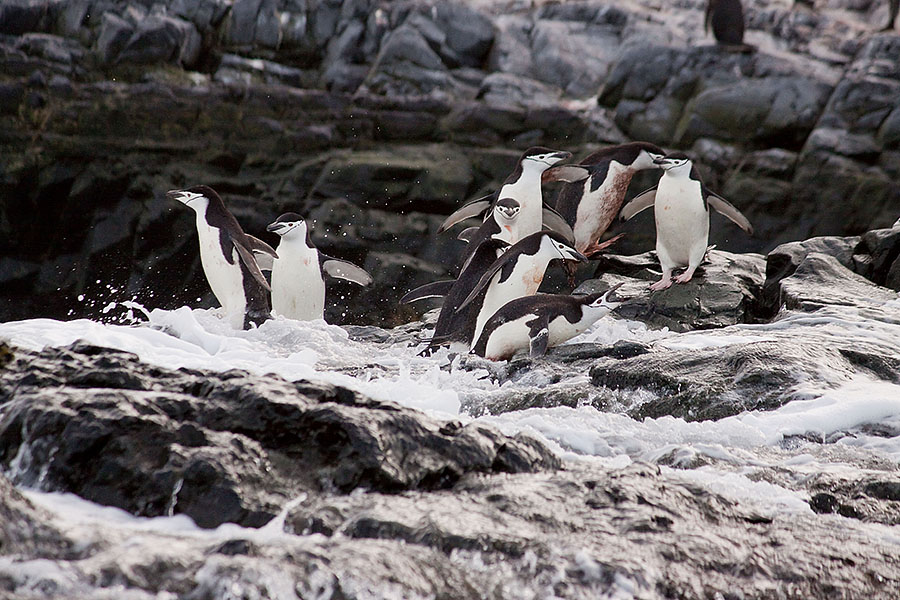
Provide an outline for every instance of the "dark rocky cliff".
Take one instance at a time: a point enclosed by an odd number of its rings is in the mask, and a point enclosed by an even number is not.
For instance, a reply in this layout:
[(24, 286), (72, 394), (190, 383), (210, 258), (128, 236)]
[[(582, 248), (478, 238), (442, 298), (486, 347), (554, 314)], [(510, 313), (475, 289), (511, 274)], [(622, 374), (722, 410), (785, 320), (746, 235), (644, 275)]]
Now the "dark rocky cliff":
[[(767, 252), (780, 243), (820, 235), (852, 235), (891, 225), (900, 213), (900, 34), (875, 32), (865, 21), (882, 21), (880, 3), (825, 2), (816, 13), (763, 0), (747, 7), (748, 41), (761, 47), (755, 55), (720, 53), (702, 33), (702, 0), (683, 1), (662, 11), (651, 1), (543, 3), (497, 2), (206, 0), (196, 2), (9, 0), (0, 11), (0, 319), (95, 314), (109, 301), (136, 297), (151, 307), (214, 303), (196, 259), (192, 216), (164, 199), (165, 190), (202, 182), (217, 189), (248, 232), (265, 236), (264, 226), (283, 211), (298, 211), (316, 219), (314, 239), (328, 252), (363, 264), (377, 279), (370, 290), (334, 285), (330, 321), (393, 324), (412, 317), (394, 302), (408, 288), (446, 275), (459, 242), (435, 234), (441, 216), (468, 198), (488, 191), (505, 176), (520, 148), (538, 143), (574, 151), (576, 158), (606, 143), (638, 138), (689, 151), (701, 162), (710, 185), (738, 205), (757, 227), (757, 237), (748, 238), (723, 221), (715, 221), (711, 242), (731, 251)], [(652, 248), (652, 227), (642, 214), (617, 250), (638, 253)]]

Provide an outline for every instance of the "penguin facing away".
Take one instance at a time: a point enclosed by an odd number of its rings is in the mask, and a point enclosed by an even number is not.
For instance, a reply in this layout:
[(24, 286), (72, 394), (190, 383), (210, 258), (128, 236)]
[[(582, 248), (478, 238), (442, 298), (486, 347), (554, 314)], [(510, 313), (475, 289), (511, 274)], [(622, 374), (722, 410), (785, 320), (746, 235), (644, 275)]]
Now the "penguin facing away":
[(704, 31), (708, 32), (711, 26), (716, 42), (724, 49), (740, 52), (750, 52), (755, 51), (755, 47), (743, 42), (745, 24), (741, 0), (708, 0), (705, 16)]
[(400, 302), (408, 302), (429, 296), (424, 294), (414, 298), (409, 297), (415, 294), (422, 294), (429, 286), (437, 284), (449, 284), (446, 290), (431, 295), (444, 295), (445, 297), (429, 344), (420, 354), (425, 356), (440, 345), (451, 344), (467, 348), (473, 338), (477, 315), (477, 306), (470, 305), (463, 310), (459, 310), (460, 306), (480, 280), (483, 275), (497, 260), (497, 255), (510, 247), (504, 240), (489, 238), (479, 244), (456, 280), (437, 282), (423, 286), (412, 291), (402, 298)]
[(183, 203), (195, 211), (201, 263), (208, 282), (215, 296), (225, 311), (227, 321), (235, 329), (248, 329), (251, 324), (259, 325), (271, 317), (268, 294), (270, 287), (260, 269), (254, 254), (276, 257), (276, 252), (266, 243), (244, 232), (232, 214), (227, 210), (218, 194), (208, 186), (201, 185), (186, 189), (168, 191), (166, 197)]
[(618, 284), (607, 291), (583, 296), (540, 294), (518, 298), (509, 302), (502, 307), (487, 321), (479, 338), (473, 347), (472, 352), (489, 360), (506, 360), (520, 350), (528, 349), (531, 356), (542, 356), (548, 348), (556, 346), (584, 332), (598, 320), (622, 304), (624, 300), (614, 293), (623, 284)]
[[(541, 188), (544, 173), (558, 163), (571, 157), (571, 153), (542, 147), (531, 147), (520, 156), (515, 169), (506, 179), (500, 188), (492, 195), (469, 202), (449, 216), (440, 227), (439, 232), (443, 232), (453, 225), (465, 219), (481, 215), (496, 204), (499, 199), (510, 198), (521, 204), (515, 236), (510, 239), (510, 243), (514, 244), (527, 235), (541, 231), (545, 224), (552, 229), (562, 228), (562, 235), (569, 235), (568, 226), (563, 220), (555, 216), (555, 212), (550, 206), (545, 209)], [(587, 174), (583, 170), (567, 168), (555, 171), (554, 180), (566, 181), (576, 177), (584, 178)]]
[(536, 293), (543, 279), (546, 269), (551, 261), (558, 259), (566, 260), (585, 261), (585, 257), (574, 249), (563, 236), (555, 232), (541, 231), (527, 236), (511, 247), (499, 257), (481, 277), (457, 310), (462, 311), (471, 305), (477, 306), (477, 313), (474, 332), (468, 342), (469, 347), (478, 339), (487, 320), (501, 307), (511, 300)]
[(621, 219), (627, 220), (643, 210), (653, 205), (657, 232), (656, 249), (663, 272), (662, 279), (651, 285), (650, 289), (655, 291), (669, 288), (673, 281), (671, 274), (676, 267), (687, 267), (686, 271), (673, 279), (677, 283), (688, 283), (706, 254), (709, 230), (709, 206), (728, 218), (749, 234), (753, 233), (752, 226), (743, 214), (723, 198), (707, 189), (691, 160), (684, 153), (673, 153), (656, 161), (665, 170), (658, 185), (638, 195), (622, 209)]
[(268, 231), (278, 234), (280, 238), (276, 257), (264, 263), (261, 268), (271, 270), (272, 305), (275, 314), (298, 320), (324, 319), (325, 297), (325, 274), (364, 286), (372, 283), (372, 277), (364, 270), (349, 262), (327, 256), (317, 250), (311, 239), (307, 222), (297, 213), (285, 213), (267, 227)]
[(557, 210), (572, 228), (575, 236), (575, 246), (578, 251), (589, 256), (603, 249), (609, 242), (600, 245), (600, 238), (614, 221), (621, 208), (629, 184), (637, 171), (660, 168), (654, 161), (666, 155), (661, 148), (647, 142), (633, 142), (605, 148), (588, 156), (577, 165), (586, 169), (589, 175), (585, 180), (564, 185), (558, 194), (555, 205)]

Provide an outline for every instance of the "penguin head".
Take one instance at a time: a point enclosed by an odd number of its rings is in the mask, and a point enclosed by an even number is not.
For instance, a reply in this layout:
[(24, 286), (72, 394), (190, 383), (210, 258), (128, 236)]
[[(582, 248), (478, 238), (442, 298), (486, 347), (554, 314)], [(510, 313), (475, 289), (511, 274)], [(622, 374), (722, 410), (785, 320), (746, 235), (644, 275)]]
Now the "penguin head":
[(642, 170), (647, 169), (661, 168), (661, 164), (658, 162), (666, 157), (665, 152), (660, 148), (652, 144), (644, 142), (635, 142), (638, 152), (632, 164), (633, 168)]
[(678, 152), (669, 154), (662, 158), (656, 160), (653, 162), (669, 174), (679, 176), (686, 176), (690, 174), (692, 167), (692, 163), (689, 157), (683, 153)]
[(583, 262), (588, 259), (573, 247), (570, 244), (563, 236), (556, 232), (550, 231), (544, 231), (539, 234), (541, 238), (539, 253), (551, 259), (573, 260), (579, 262)]
[(572, 156), (570, 152), (553, 150), (545, 147), (536, 146), (530, 148), (523, 153), (520, 160), (523, 169), (534, 170), (541, 172), (564, 160), (568, 159)]
[(520, 209), (520, 203), (512, 198), (501, 198), (496, 204), (494, 208), (494, 216), (499, 226), (509, 229), (519, 213)]
[(212, 198), (221, 201), (215, 191), (205, 185), (201, 185), (181, 190), (171, 190), (166, 193), (167, 198), (181, 202), (191, 208), (196, 212), (204, 211)]
[(281, 215), (272, 223), (267, 226), (267, 231), (275, 233), (287, 240), (304, 239), (308, 238), (308, 227), (303, 217), (296, 213), (289, 212)]
[(586, 305), (592, 309), (611, 311), (619, 307), (627, 299), (617, 295), (616, 292), (624, 283), (620, 283), (615, 285), (605, 292), (594, 293), (585, 298)]

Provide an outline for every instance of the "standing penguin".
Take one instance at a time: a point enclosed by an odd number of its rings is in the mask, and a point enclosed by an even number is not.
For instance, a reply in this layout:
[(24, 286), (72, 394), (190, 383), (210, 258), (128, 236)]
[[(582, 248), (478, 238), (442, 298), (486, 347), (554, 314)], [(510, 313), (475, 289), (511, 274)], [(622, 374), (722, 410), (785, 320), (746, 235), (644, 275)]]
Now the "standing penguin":
[[(296, 213), (285, 213), (267, 227), (268, 231), (278, 234), (281, 238), (278, 246), (277, 257), (272, 260), (271, 271), (272, 303), (275, 314), (298, 320), (324, 319), (325, 293), (324, 273), (365, 286), (372, 282), (371, 276), (364, 270), (352, 263), (327, 256), (319, 252), (311, 240), (308, 227), (304, 219)], [(263, 264), (263, 268), (268, 268), (269, 264)]]
[(212, 291), (224, 309), (229, 323), (236, 329), (248, 329), (251, 324), (259, 325), (271, 317), (268, 294), (270, 288), (257, 263), (254, 252), (275, 257), (277, 253), (263, 241), (244, 233), (234, 216), (227, 210), (218, 194), (208, 186), (202, 185), (182, 190), (172, 190), (166, 193), (167, 198), (178, 200), (195, 211), (202, 267)]
[(655, 291), (669, 288), (672, 282), (671, 272), (678, 267), (687, 267), (686, 271), (673, 279), (677, 283), (688, 283), (706, 254), (709, 230), (709, 210), (710, 206), (752, 235), (753, 229), (746, 217), (737, 209), (723, 198), (707, 189), (690, 159), (684, 153), (672, 153), (656, 162), (665, 170), (658, 185), (638, 195), (622, 209), (621, 219), (627, 220), (650, 206), (654, 206), (657, 235), (656, 250), (663, 272), (661, 280), (651, 285), (650, 289)]
[(585, 168), (590, 174), (584, 181), (564, 185), (557, 196), (556, 209), (573, 229), (576, 249), (588, 257), (605, 247), (598, 242), (621, 209), (629, 183), (635, 174), (642, 170), (660, 168), (654, 161), (665, 156), (665, 152), (660, 148), (647, 142), (633, 142), (605, 148), (586, 157), (578, 166)]
[(619, 284), (607, 291), (581, 296), (538, 294), (512, 300), (499, 309), (487, 322), (471, 352), (491, 360), (506, 360), (518, 351), (528, 348), (531, 356), (542, 356), (549, 347), (554, 347), (584, 332), (598, 320), (622, 304), (623, 299), (616, 296), (615, 291), (623, 284)]
[(755, 50), (754, 46), (743, 43), (744, 27), (744, 19), (742, 6), (740, 0), (708, 0), (705, 16), (704, 31), (708, 32), (711, 25), (716, 42), (725, 49), (740, 52), (751, 52)]
[(468, 342), (469, 347), (478, 339), (487, 320), (501, 307), (511, 300), (536, 293), (543, 279), (546, 269), (551, 261), (558, 259), (567, 260), (586, 261), (585, 257), (574, 249), (564, 237), (555, 232), (541, 231), (527, 236), (503, 253), (481, 277), (457, 310), (464, 311), (471, 305), (477, 308), (474, 331)]
[[(518, 202), (520, 206), (517, 225), (509, 241), (514, 244), (527, 235), (541, 231), (545, 224), (551, 229), (563, 228), (562, 235), (568, 235), (568, 226), (551, 207), (544, 207), (541, 185), (544, 173), (556, 164), (571, 157), (569, 152), (552, 150), (544, 147), (532, 147), (525, 151), (521, 156), (514, 171), (507, 178), (495, 194), (469, 202), (449, 216), (439, 228), (440, 233), (464, 219), (477, 216), (496, 205), (497, 199), (510, 198)], [(584, 177), (588, 174), (582, 170), (556, 170), (553, 179), (566, 181), (573, 177)]]

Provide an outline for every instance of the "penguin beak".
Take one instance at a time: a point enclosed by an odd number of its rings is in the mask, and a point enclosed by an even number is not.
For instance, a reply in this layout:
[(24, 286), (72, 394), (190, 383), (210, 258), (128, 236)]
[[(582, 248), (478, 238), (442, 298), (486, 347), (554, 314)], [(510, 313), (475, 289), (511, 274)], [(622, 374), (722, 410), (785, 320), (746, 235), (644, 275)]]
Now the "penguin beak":
[(616, 291), (624, 285), (624, 282), (620, 282), (622, 283), (617, 284), (612, 287), (604, 294), (603, 298), (604, 302), (615, 303), (620, 303), (627, 299), (618, 295)]
[(666, 158), (664, 157), (661, 157), (653, 159), (653, 163), (656, 165), (663, 166), (666, 164)]
[(549, 156), (547, 162), (551, 165), (555, 164), (562, 161), (572, 158), (572, 153), (567, 151), (559, 151)]
[(266, 229), (268, 232), (279, 233), (286, 227), (286, 223), (276, 222), (267, 225)]
[(170, 200), (176, 200), (186, 205), (192, 200), (200, 197), (200, 194), (193, 193), (185, 190), (171, 190), (166, 193), (166, 198)]
[(586, 262), (588, 259), (582, 254), (576, 250), (572, 248), (566, 248), (566, 254), (568, 255), (567, 259), (573, 260), (577, 262)]

